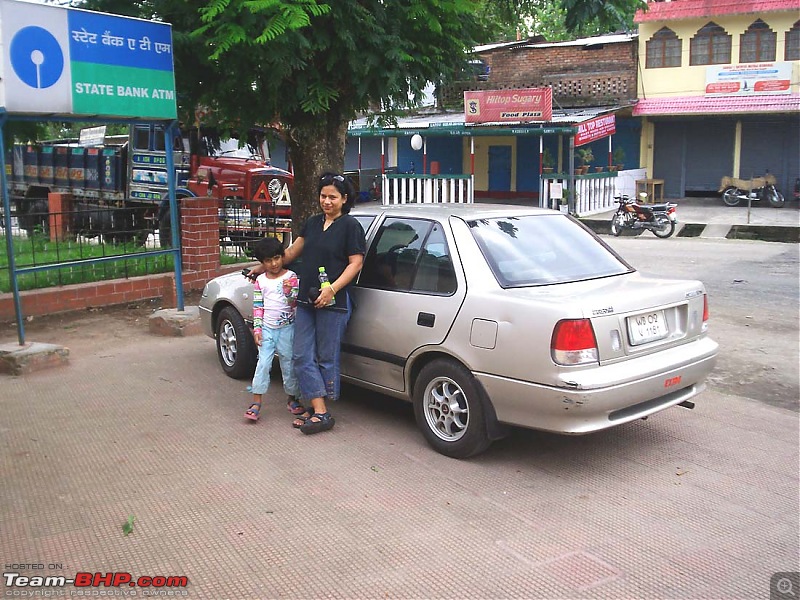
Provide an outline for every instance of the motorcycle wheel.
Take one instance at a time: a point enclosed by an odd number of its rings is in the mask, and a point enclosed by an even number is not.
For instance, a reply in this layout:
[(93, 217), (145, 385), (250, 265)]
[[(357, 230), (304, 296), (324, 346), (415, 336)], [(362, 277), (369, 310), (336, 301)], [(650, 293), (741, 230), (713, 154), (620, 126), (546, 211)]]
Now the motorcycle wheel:
[(674, 233), (676, 224), (665, 215), (660, 215), (655, 217), (655, 224), (663, 228), (657, 229), (651, 229), (654, 235), (659, 238), (668, 238)]
[(615, 236), (619, 237), (624, 227), (625, 219), (623, 215), (619, 214), (615, 214), (612, 219), (611, 226), (611, 233)]
[(771, 207), (779, 208), (784, 206), (785, 200), (783, 194), (773, 187), (766, 192), (766, 197)]
[(737, 206), (740, 201), (739, 194), (739, 190), (735, 187), (729, 187), (724, 190), (722, 194), (722, 198), (724, 202), (727, 206)]

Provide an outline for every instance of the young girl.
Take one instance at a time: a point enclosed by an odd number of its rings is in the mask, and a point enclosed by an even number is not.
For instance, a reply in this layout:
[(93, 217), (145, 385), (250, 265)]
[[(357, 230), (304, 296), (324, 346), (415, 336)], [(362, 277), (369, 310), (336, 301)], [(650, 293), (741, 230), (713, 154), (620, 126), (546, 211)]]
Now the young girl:
[(285, 253), (282, 243), (274, 237), (267, 237), (256, 243), (253, 249), (253, 255), (262, 264), (263, 272), (255, 279), (253, 301), (254, 337), (259, 349), (258, 361), (252, 384), (253, 402), (245, 413), (245, 418), (257, 421), (260, 415), (263, 394), (267, 391), (270, 381), (270, 371), (275, 353), (279, 358), (284, 388), (289, 397), (287, 402), (289, 410), (303, 412), (303, 406), (294, 398), (298, 392), (297, 381), (293, 371), (292, 358), (296, 304), (299, 288), (297, 275), (283, 266)]

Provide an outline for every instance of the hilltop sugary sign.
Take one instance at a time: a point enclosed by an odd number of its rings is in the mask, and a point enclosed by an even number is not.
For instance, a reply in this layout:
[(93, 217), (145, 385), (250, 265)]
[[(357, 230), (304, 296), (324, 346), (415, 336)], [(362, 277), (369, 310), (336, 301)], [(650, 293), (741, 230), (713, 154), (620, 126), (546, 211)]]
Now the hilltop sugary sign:
[(0, 72), (0, 104), (8, 113), (79, 115), (165, 119), (173, 119), (177, 116), (173, 60), (171, 26), (168, 24), (57, 6), (7, 0), (0, 0), (0, 45), (4, 49)]
[(574, 140), (574, 145), (577, 147), (608, 136), (615, 133), (615, 114), (610, 114), (597, 117), (577, 124), (577, 130)]
[(535, 88), (504, 90), (464, 91), (465, 117), (465, 123), (542, 122), (552, 121), (552, 88)]

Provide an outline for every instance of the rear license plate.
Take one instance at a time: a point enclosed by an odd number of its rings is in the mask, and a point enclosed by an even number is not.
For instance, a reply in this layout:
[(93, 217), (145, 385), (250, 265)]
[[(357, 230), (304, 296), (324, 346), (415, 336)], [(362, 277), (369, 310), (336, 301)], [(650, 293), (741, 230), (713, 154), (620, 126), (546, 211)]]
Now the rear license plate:
[(627, 323), (630, 341), (631, 345), (638, 345), (662, 339), (668, 336), (668, 328), (665, 319), (663, 310), (640, 314), (627, 318)]

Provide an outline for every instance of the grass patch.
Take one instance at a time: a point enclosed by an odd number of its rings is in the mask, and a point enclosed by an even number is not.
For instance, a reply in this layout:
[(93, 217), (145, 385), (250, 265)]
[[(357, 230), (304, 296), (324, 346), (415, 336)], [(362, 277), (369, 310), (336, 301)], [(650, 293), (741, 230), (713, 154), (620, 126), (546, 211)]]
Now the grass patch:
[[(174, 267), (173, 255), (153, 256), (137, 256), (151, 249), (133, 243), (115, 244), (104, 243), (100, 244), (80, 239), (51, 241), (47, 235), (35, 234), (30, 237), (12, 236), (16, 268), (33, 267), (67, 263), (55, 269), (31, 273), (18, 274), (17, 281), (20, 290), (26, 290), (120, 278), (126, 278), (172, 271)], [(0, 292), (10, 292), (11, 288), (8, 257), (6, 252), (0, 252)], [(119, 260), (90, 264), (72, 265), (68, 263), (78, 261), (120, 256)], [(5, 236), (0, 236), (0, 243), (5, 247), (6, 241)]]
[[(19, 290), (26, 290), (123, 278), (127, 278), (174, 271), (174, 255), (141, 256), (142, 253), (157, 249), (132, 242), (124, 243), (99, 243), (95, 240), (81, 238), (52, 241), (47, 234), (37, 233), (30, 237), (12, 236), (16, 268), (41, 266), (67, 263), (55, 269), (17, 275)], [(0, 292), (11, 292), (8, 255), (5, 250), (6, 236), (0, 236)], [(220, 254), (220, 263), (225, 265), (253, 261), (238, 247), (235, 252), (227, 251)], [(105, 257), (120, 257), (114, 260), (98, 263), (77, 265), (68, 263)]]

